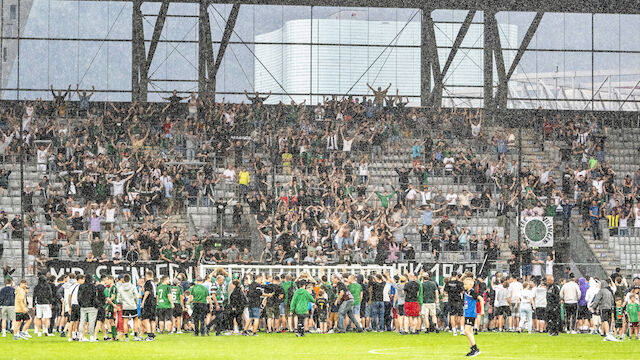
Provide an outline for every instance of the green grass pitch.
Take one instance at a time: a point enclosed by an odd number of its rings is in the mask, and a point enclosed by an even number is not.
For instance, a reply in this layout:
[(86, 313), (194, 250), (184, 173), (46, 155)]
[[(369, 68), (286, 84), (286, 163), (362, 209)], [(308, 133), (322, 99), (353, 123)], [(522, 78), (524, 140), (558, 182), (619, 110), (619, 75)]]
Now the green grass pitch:
[[(87, 359), (91, 360), (110, 359), (169, 359), (173, 360), (192, 359), (247, 359), (251, 360), (282, 359), (373, 359), (388, 360), (411, 359), (463, 359), (468, 351), (468, 342), (465, 336), (453, 337), (451, 333), (410, 335), (404, 336), (392, 333), (309, 334), (303, 338), (298, 338), (293, 334), (275, 334), (269, 335), (260, 333), (258, 337), (226, 336), (195, 337), (191, 334), (173, 335), (159, 335), (155, 342), (128, 342), (70, 343), (58, 336), (15, 341), (8, 336), (0, 339), (0, 359)], [(507, 334), (485, 333), (476, 337), (481, 353), (477, 359), (510, 359), (517, 360), (540, 359), (593, 359), (604, 360), (637, 359), (640, 352), (640, 340), (627, 340), (618, 343), (603, 342), (601, 336), (589, 335), (561, 335), (553, 338), (545, 334)]]

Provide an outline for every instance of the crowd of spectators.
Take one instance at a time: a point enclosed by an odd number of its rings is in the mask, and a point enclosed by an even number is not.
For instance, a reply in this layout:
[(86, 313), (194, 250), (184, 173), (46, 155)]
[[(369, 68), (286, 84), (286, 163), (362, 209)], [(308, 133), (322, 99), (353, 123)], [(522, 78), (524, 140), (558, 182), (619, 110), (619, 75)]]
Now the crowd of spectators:
[[(210, 96), (178, 96), (175, 90), (162, 106), (138, 103), (93, 105), (89, 94), (76, 88), (79, 104), (76, 115), (67, 111), (69, 87), (65, 92), (52, 90), (55, 101), (25, 101), (22, 107), (0, 109), (0, 152), (5, 166), (0, 171), (0, 192), (6, 194), (16, 154), (24, 153), (41, 178), (34, 186), (26, 186), (22, 196), (26, 217), (0, 215), (0, 227), (17, 238), (24, 234), (29, 240), (29, 265), (36, 265), (41, 246), (48, 247), (49, 259), (61, 254), (95, 261), (171, 260), (209, 263), (251, 261), (280, 264), (375, 263), (416, 260), (416, 252), (430, 253), (435, 260), (448, 253), (462, 253), (467, 260), (498, 260), (501, 251), (530, 253), (526, 246), (515, 248), (509, 237), (509, 223), (521, 198), (523, 216), (541, 215), (559, 217), (566, 235), (572, 208), (577, 208), (585, 226), (600, 240), (599, 219), (615, 216), (616, 233), (628, 234), (628, 221), (634, 219), (634, 227), (640, 227), (640, 170), (632, 177), (628, 173), (619, 186), (607, 158), (607, 133), (595, 117), (564, 119), (535, 118), (534, 125), (535, 143), (548, 152), (557, 150), (560, 159), (554, 164), (520, 167), (513, 152), (517, 136), (508, 128), (489, 129), (480, 109), (428, 110), (407, 107), (400, 95), (388, 95), (389, 88), (372, 88), (373, 97), (327, 97), (313, 107), (300, 103), (263, 105), (270, 95), (246, 93), (248, 103), (215, 102)], [(170, 221), (184, 215), (188, 206), (210, 207), (217, 223), (190, 238), (188, 229), (169, 226)], [(254, 260), (248, 249), (226, 248), (221, 252), (209, 251), (216, 237), (249, 236), (254, 221), (264, 248)], [(498, 225), (491, 228), (470, 225), (476, 217), (495, 217)], [(44, 237), (43, 223), (52, 226), (52, 238)], [(91, 252), (81, 252), (81, 241), (89, 242)], [(440, 186), (435, 180), (443, 178), (450, 182)]]

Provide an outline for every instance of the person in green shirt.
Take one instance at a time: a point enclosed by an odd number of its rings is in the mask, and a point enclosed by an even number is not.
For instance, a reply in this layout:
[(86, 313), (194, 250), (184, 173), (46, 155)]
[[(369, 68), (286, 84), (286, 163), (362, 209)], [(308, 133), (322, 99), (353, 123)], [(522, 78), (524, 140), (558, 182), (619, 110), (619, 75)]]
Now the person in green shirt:
[(423, 280), (421, 284), (423, 304), (421, 306), (421, 315), (428, 332), (437, 331), (437, 321), (436, 310), (438, 305), (439, 295), (438, 285), (431, 279), (431, 274), (423, 274)]
[(376, 195), (379, 199), (381, 203), (382, 207), (387, 208), (389, 207), (389, 203), (392, 198), (396, 195), (396, 191), (392, 188), (392, 192), (390, 195), (386, 190), (381, 194), (380, 192), (376, 191), (375, 193)]
[(196, 277), (196, 284), (191, 287), (187, 292), (188, 298), (188, 304), (192, 305), (193, 313), (193, 317), (195, 329), (194, 330), (194, 336), (205, 336), (206, 327), (205, 324), (205, 317), (208, 311), (211, 310), (211, 299), (209, 296), (209, 292), (203, 284), (203, 280), (202, 277)]
[(315, 303), (315, 299), (310, 293), (314, 287), (311, 283), (307, 283), (304, 287), (298, 288), (294, 294), (291, 300), (290, 307), (291, 313), (296, 315), (298, 320), (297, 329), (297, 336), (300, 337), (305, 335), (305, 320), (308, 315), (310, 303)]
[(348, 276), (348, 283), (349, 281), (348, 288), (349, 292), (352, 294), (354, 301), (353, 312), (357, 321), (361, 324), (360, 313), (361, 304), (362, 298), (362, 287), (356, 280), (356, 278), (353, 274)]
[(640, 339), (639, 332), (640, 327), (639, 324), (640, 306), (636, 299), (636, 295), (632, 292), (629, 297), (629, 303), (627, 304), (626, 309), (630, 324), (629, 329), (630, 333), (628, 334), (631, 340), (634, 336), (638, 339)]
[[(110, 323), (110, 328), (112, 336), (112, 339), (116, 339), (118, 334), (117, 333), (117, 321), (116, 312), (119, 311), (118, 304), (119, 304), (118, 297), (118, 290), (115, 285), (115, 282), (113, 276), (107, 276), (106, 281), (107, 287), (105, 287), (106, 309), (106, 318)], [(105, 326), (107, 325), (105, 322)]]
[(169, 277), (165, 275), (161, 279), (161, 283), (157, 287), (156, 291), (157, 299), (157, 306), (158, 312), (157, 312), (159, 324), (159, 329), (161, 333), (165, 330), (165, 324), (167, 331), (172, 331), (172, 319), (174, 303), (171, 294), (171, 288), (169, 280)]
[(166, 243), (162, 248), (161, 255), (161, 259), (165, 261), (169, 262), (173, 261), (173, 252), (170, 244), (168, 243)]
[(284, 297), (284, 310), (285, 315), (281, 318), (283, 322), (288, 329), (293, 329), (293, 316), (289, 316), (290, 312), (290, 308), (289, 303), (290, 300), (289, 295), (289, 288), (296, 285), (292, 282), (293, 278), (291, 274), (286, 274), (284, 278), (286, 280), (279, 283), (283, 289)]
[(173, 309), (173, 318), (176, 331), (177, 334), (182, 334), (182, 315), (184, 307), (184, 297), (182, 289), (179, 285), (180, 285), (180, 280), (176, 278), (173, 282), (173, 284), (169, 289), (174, 306)]

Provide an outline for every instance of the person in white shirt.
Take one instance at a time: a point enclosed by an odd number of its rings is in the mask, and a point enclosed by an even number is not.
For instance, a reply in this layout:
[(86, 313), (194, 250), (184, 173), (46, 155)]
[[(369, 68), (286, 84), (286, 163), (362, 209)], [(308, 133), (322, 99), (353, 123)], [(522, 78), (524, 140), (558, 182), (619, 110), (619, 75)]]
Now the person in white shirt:
[(116, 196), (120, 195), (124, 193), (124, 185), (137, 173), (142, 170), (142, 166), (141, 165), (136, 172), (132, 172), (130, 175), (123, 179), (120, 178), (120, 175), (116, 175), (116, 179), (115, 181), (111, 181), (111, 183), (113, 187), (112, 192), (112, 196)]
[[(600, 290), (602, 284), (596, 279), (592, 277), (589, 281), (589, 287), (586, 292), (585, 299), (587, 303), (587, 308), (592, 308), (592, 304), (594, 299), (596, 295)], [(597, 334), (597, 330), (601, 324), (600, 313), (596, 312), (591, 315), (591, 334)]]
[(560, 291), (560, 298), (564, 301), (565, 315), (567, 331), (574, 334), (576, 333), (575, 328), (576, 330), (577, 312), (578, 302), (581, 297), (581, 291), (576, 281), (574, 274), (570, 274), (570, 280), (563, 285)]
[(228, 168), (223, 171), (222, 175), (222, 179), (228, 184), (234, 183), (236, 177), (236, 173), (232, 165), (229, 165)]
[(547, 289), (546, 284), (544, 280), (540, 280), (540, 285), (536, 286), (532, 289), (534, 296), (535, 309), (533, 322), (534, 330), (540, 332), (544, 332), (546, 328), (546, 317), (547, 295)]
[(545, 265), (545, 275), (553, 275), (553, 268), (555, 260), (555, 250), (552, 250), (552, 255), (547, 255), (547, 257)]
[(507, 300), (509, 293), (508, 289), (504, 286), (508, 286), (508, 284), (505, 280), (505, 282), (497, 284), (494, 288), (495, 293), (494, 308), (494, 312), (497, 319), (497, 327), (499, 332), (502, 332), (504, 329), (505, 319), (504, 315), (509, 315), (509, 304)]
[(407, 205), (410, 205), (409, 209), (414, 209), (415, 207), (415, 202), (419, 193), (418, 192), (413, 186), (413, 184), (409, 184), (407, 190), (404, 192), (406, 192), (406, 196), (405, 196), (407, 203)]
[(533, 310), (535, 309), (535, 301), (533, 292), (531, 290), (531, 282), (524, 282), (523, 289), (520, 293), (519, 297), (516, 301), (516, 306), (519, 306), (520, 310), (520, 319), (518, 327), (518, 332), (522, 331), (524, 324), (526, 323), (528, 333), (531, 333), (533, 324), (532, 319)]
[(456, 217), (458, 215), (457, 206), (458, 195), (453, 192), (453, 188), (450, 188), (449, 191), (445, 197), (447, 204), (447, 209), (449, 212), (453, 212)]
[(51, 146), (51, 142), (45, 149), (44, 145), (40, 145), (38, 149), (37, 150), (37, 171), (41, 173), (46, 173), (47, 169), (47, 164), (49, 157), (49, 150)]
[(519, 299), (521, 291), (523, 290), (523, 284), (519, 282), (516, 278), (512, 276), (509, 280), (509, 284), (508, 289), (509, 292), (507, 300), (511, 308), (511, 313), (508, 319), (509, 328), (512, 332), (514, 330), (520, 319), (520, 311), (519, 307), (517, 303), (517, 299)]

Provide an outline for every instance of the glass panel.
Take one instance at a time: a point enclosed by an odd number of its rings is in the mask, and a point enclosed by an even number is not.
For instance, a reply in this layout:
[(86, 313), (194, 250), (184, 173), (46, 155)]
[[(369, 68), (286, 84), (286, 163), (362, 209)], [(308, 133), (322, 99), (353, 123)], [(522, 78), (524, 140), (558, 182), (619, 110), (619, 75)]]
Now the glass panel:
[(610, 14), (596, 14), (594, 17), (594, 49), (599, 50), (616, 50), (620, 49), (620, 24), (620, 15)]

